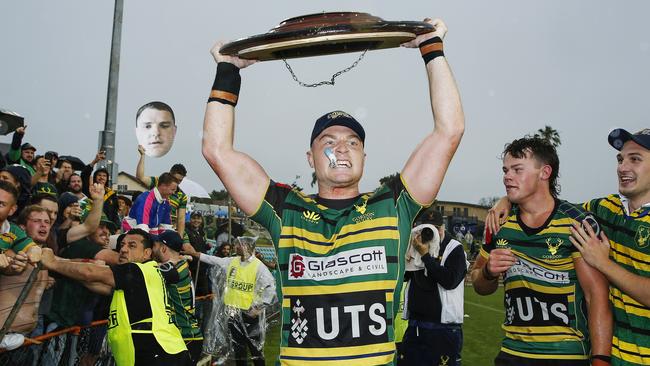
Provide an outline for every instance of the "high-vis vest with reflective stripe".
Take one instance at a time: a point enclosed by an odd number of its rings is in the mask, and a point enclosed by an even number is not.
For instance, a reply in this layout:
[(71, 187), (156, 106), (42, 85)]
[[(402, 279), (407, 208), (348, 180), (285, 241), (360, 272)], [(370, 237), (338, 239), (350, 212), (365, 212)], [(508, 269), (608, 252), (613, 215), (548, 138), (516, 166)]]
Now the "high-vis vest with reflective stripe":
[[(111, 301), (108, 326), (108, 338), (116, 364), (120, 366), (132, 366), (135, 362), (135, 350), (132, 338), (132, 333), (153, 334), (156, 340), (167, 354), (177, 354), (187, 349), (178, 329), (174, 323), (168, 306), (164, 280), (156, 266), (156, 262), (151, 261), (144, 263), (136, 263), (143, 275), (153, 317), (131, 324), (127, 308), (123, 290), (115, 290)], [(133, 330), (131, 325), (150, 323), (149, 330)]]
[(257, 270), (262, 261), (254, 257), (249, 265), (241, 266), (241, 262), (239, 256), (231, 261), (227, 269), (226, 289), (224, 295), (224, 303), (229, 306), (235, 307), (244, 310), (249, 310), (253, 302)]
[(408, 326), (408, 320), (403, 319), (402, 317), (405, 310), (404, 308), (405, 304), (405, 292), (409, 290), (406, 281), (402, 286), (402, 290), (400, 295), (399, 310), (395, 317), (394, 322), (394, 326), (395, 342), (398, 343), (402, 342), (405, 332)]

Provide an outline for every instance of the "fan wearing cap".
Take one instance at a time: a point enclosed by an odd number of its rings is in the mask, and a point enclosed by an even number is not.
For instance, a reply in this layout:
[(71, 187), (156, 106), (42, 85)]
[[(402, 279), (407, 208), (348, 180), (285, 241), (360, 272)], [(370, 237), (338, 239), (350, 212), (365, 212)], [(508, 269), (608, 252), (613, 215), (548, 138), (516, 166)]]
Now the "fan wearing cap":
[(12, 138), (11, 148), (7, 154), (7, 162), (10, 164), (18, 164), (26, 168), (32, 176), (35, 172), (34, 163), (36, 148), (29, 143), (22, 143), (27, 125), (16, 129)]
[(171, 276), (166, 276), (166, 288), (169, 301), (173, 308), (174, 312), (174, 320), (176, 325), (179, 329), (184, 340), (193, 364), (198, 362), (201, 354), (203, 337), (195, 313), (194, 302), (195, 304), (195, 292), (189, 268), (189, 264), (187, 260), (180, 255), (183, 245), (183, 240), (177, 232), (170, 230), (166, 230), (156, 236), (152, 236), (153, 243), (153, 259), (159, 263), (159, 269), (164, 272), (170, 271), (177, 272), (176, 281), (167, 280)]
[(8, 182), (16, 188), (18, 192), (18, 197), (17, 204), (18, 208), (15, 212), (20, 212), (29, 202), (31, 193), (30, 190), (30, 174), (28, 170), (22, 166), (18, 164), (7, 166), (0, 170), (0, 180)]
[[(329, 362), (344, 362), (350, 365), (373, 365), (394, 364), (393, 315), (397, 310), (401, 287), (401, 273), (412, 222), (419, 211), (433, 202), (464, 131), (464, 116), (457, 87), (443, 51), (443, 40), (448, 28), (442, 21), (426, 19), (436, 30), (419, 36), (403, 46), (420, 49), (427, 75), (432, 113), (431, 130), (415, 148), (398, 177), (369, 193), (360, 193), (359, 184), (364, 171), (366, 134), (358, 120), (346, 113), (337, 110), (318, 118), (313, 128), (306, 157), (317, 178), (318, 194), (308, 196), (288, 186), (272, 181), (262, 167), (248, 155), (235, 149), (233, 144), (235, 112), (241, 81), (240, 70), (255, 62), (219, 54), (220, 42), (213, 47), (212, 54), (217, 64), (217, 73), (206, 109), (203, 133), (203, 155), (240, 208), (269, 231), (276, 250), (281, 276), (284, 329), (293, 329), (281, 340), (279, 362), (298, 362), (304, 366)], [(364, 257), (368, 261), (355, 266), (354, 260)], [(409, 110), (410, 106), (396, 106), (398, 110)], [(319, 263), (334, 263), (327, 269)]]

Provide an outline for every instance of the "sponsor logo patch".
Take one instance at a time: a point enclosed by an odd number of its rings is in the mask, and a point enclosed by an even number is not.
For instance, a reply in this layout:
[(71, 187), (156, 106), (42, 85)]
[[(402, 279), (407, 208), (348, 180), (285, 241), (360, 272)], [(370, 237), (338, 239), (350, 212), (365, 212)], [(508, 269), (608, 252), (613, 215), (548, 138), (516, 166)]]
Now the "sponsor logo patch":
[(505, 239), (498, 239), (496, 242), (496, 247), (502, 249), (504, 249), (509, 247), (509, 244), (507, 240)]
[(569, 272), (550, 270), (521, 258), (517, 257), (515, 263), (510, 267), (506, 273), (506, 278), (509, 278), (513, 276), (522, 276), (533, 279), (540, 280), (550, 283), (561, 284), (570, 284)]
[(316, 257), (303, 256), (295, 253), (291, 254), (289, 258), (289, 280), (309, 280), (320, 281), (336, 279), (372, 274), (380, 274), (387, 273), (387, 261), (384, 247), (380, 246), (370, 247), (350, 250), (330, 256)]
[(306, 210), (304, 211), (303, 212), (303, 219), (308, 222), (311, 223), (315, 224), (319, 221), (321, 216), (317, 213), (312, 211)]
[(506, 291), (504, 301), (506, 308), (506, 316), (505, 325), (528, 327), (526, 326), (568, 326), (570, 317), (568, 296), (565, 294), (552, 294), (542, 293), (524, 288), (514, 288)]
[(290, 335), (288, 339), (290, 346), (299, 346), (305, 348), (321, 348), (357, 346), (388, 342), (388, 336), (387, 327), (392, 324), (387, 320), (386, 297), (385, 291), (364, 291), (366, 292), (309, 296), (292, 297), (290, 301), (291, 319), (288, 325)]

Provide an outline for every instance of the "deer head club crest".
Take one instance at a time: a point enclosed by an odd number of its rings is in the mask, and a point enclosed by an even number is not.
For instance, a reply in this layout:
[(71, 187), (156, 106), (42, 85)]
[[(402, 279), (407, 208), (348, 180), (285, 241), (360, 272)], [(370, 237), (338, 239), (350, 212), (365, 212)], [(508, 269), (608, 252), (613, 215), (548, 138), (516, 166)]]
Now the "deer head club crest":
[(546, 241), (547, 246), (550, 254), (553, 256), (555, 256), (556, 255), (559, 248), (563, 243), (564, 241), (561, 239), (557, 239), (556, 243), (554, 243), (552, 242), (552, 238), (548, 238)]
[(313, 223), (317, 223), (320, 219), (321, 215), (317, 213), (312, 211), (306, 210), (304, 211), (303, 212), (303, 216), (306, 221)]
[(447, 366), (450, 359), (451, 358), (447, 355), (443, 355), (440, 357), (440, 361), (439, 365), (442, 366)]
[(640, 226), (639, 226), (636, 232), (635, 239), (637, 246), (642, 248), (647, 247), (650, 243), (650, 227), (642, 225)]
[(509, 243), (508, 242), (506, 239), (498, 239), (496, 242), (496, 247), (499, 248), (507, 248)]
[(365, 213), (367, 209), (367, 204), (368, 198), (367, 195), (364, 199), (363, 204), (359, 205), (352, 205), (354, 206), (356, 211), (362, 215), (365, 214)]

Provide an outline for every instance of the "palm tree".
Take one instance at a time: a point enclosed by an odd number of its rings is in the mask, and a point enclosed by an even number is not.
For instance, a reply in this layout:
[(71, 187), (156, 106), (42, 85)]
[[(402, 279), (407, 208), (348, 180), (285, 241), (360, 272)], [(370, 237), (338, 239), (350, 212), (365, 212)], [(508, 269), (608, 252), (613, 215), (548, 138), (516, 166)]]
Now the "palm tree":
[(556, 148), (561, 145), (561, 141), (560, 137), (559, 132), (550, 126), (546, 124), (543, 129), (538, 129), (534, 136), (545, 140)]

